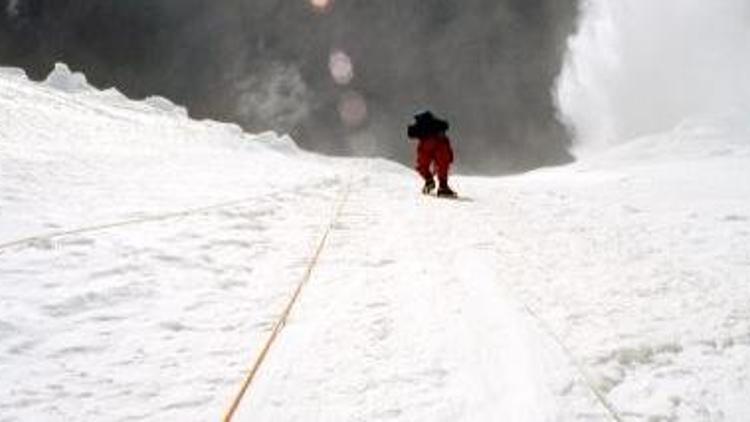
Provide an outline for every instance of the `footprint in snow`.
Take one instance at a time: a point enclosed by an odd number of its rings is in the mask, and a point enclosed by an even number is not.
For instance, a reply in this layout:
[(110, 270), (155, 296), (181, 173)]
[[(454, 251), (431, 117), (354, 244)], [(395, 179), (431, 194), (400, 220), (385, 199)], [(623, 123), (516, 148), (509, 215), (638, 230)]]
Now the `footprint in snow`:
[(731, 214), (724, 217), (723, 220), (727, 222), (745, 222), (749, 220), (750, 219), (748, 216), (742, 215)]
[(167, 321), (159, 324), (159, 327), (165, 330), (173, 332), (192, 331), (194, 329), (178, 321)]

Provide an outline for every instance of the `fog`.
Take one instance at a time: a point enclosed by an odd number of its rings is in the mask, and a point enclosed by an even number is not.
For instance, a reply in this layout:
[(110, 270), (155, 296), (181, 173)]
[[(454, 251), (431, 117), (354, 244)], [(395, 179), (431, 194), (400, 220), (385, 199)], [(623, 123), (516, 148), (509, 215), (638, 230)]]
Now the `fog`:
[(428, 108), (450, 121), (460, 172), (507, 173), (569, 161), (570, 136), (558, 118), (553, 96), (565, 52), (566, 41), (576, 26), (578, 0), (217, 0), (0, 0), (4, 12), (0, 22), (0, 64), (24, 67), (32, 77), (43, 78), (57, 60), (83, 72), (99, 87), (114, 86), (133, 98), (159, 94), (187, 107), (193, 117), (237, 122), (249, 131), (274, 130), (291, 134), (302, 147), (331, 154), (383, 156), (410, 164), (413, 145), (405, 138), (405, 128), (414, 113)]
[(632, 0), (626, 1), (590, 0), (583, 3), (580, 30), (570, 41), (570, 53), (560, 78), (558, 99), (563, 116), (573, 130), (578, 148), (584, 149), (610, 146), (642, 135), (669, 130), (690, 119), (708, 118), (728, 113), (750, 113), (750, 2), (743, 0), (706, 1), (702, 0)]

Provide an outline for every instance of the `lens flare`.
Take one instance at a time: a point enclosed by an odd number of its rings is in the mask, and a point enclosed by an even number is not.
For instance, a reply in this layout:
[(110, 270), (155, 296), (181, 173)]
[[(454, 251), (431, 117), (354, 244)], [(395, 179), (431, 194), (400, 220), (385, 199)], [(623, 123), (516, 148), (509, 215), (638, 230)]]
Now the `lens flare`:
[(309, 1), (311, 5), (316, 11), (321, 12), (329, 11), (333, 4), (333, 0), (309, 0)]
[(353, 64), (349, 56), (344, 52), (340, 50), (336, 50), (331, 53), (329, 61), (329, 69), (332, 77), (335, 82), (340, 85), (348, 85), (354, 77), (354, 69)]

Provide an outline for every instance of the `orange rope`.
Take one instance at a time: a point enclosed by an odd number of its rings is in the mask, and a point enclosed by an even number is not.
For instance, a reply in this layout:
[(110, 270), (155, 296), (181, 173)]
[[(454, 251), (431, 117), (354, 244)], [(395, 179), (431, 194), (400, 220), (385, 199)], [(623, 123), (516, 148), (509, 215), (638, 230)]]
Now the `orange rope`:
[(137, 225), (151, 222), (155, 222), (191, 216), (215, 210), (239, 205), (250, 201), (257, 198), (253, 197), (224, 202), (202, 207), (170, 212), (126, 220), (118, 221), (66, 230), (56, 231), (20, 239), (0, 244), (0, 255), (4, 253), (4, 250), (14, 247), (23, 247), (41, 241), (50, 241), (57, 238), (93, 232), (97, 232), (120, 227)]
[(28, 246), (40, 241), (50, 241), (62, 237), (102, 231), (115, 228), (137, 225), (153, 222), (158, 222), (197, 215), (220, 209), (234, 207), (251, 201), (258, 200), (257, 196), (249, 197), (217, 203), (201, 207), (185, 209), (180, 211), (169, 212), (119, 221), (64, 230), (54, 231), (5, 242), (0, 244), (0, 255), (4, 254), (7, 250), (15, 247), (20, 248)]
[(548, 324), (524, 301), (520, 297), (516, 295), (516, 299), (522, 306), (525, 310), (547, 334), (560, 348), (578, 372), (583, 382), (590, 390), (594, 395), (596, 399), (602, 406), (605, 410), (608, 418), (615, 422), (624, 422), (619, 413), (612, 403), (610, 403), (606, 396), (595, 384), (593, 379), (580, 361), (576, 357), (572, 351)]
[(300, 295), (304, 287), (309, 281), (322, 253), (331, 232), (335, 224), (338, 220), (347, 201), (351, 188), (351, 183), (349, 183), (339, 202), (338, 207), (324, 233), (311, 259), (301, 280), (279, 318), (276, 322), (270, 335), (248, 373), (239, 391), (236, 395), (223, 420), (225, 422), (231, 422), (239, 406), (246, 394), (261, 366), (268, 354), (270, 349), (287, 322), (290, 314)]

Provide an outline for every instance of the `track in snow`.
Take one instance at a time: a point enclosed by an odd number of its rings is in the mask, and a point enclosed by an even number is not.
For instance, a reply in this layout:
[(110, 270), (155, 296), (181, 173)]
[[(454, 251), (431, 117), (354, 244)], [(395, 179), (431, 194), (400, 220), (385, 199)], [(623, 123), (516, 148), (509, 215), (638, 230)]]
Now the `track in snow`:
[[(328, 245), (282, 336), (278, 339), (237, 414), (236, 420), (473, 420), (540, 421), (555, 420), (565, 414), (606, 421), (606, 415), (582, 384), (559, 348), (544, 334), (503, 285), (492, 233), (486, 225), (488, 210), (478, 202), (439, 201), (416, 195), (412, 178), (371, 172), (355, 183), (352, 195), (332, 233)], [(571, 395), (561, 401), (559, 395)]]

